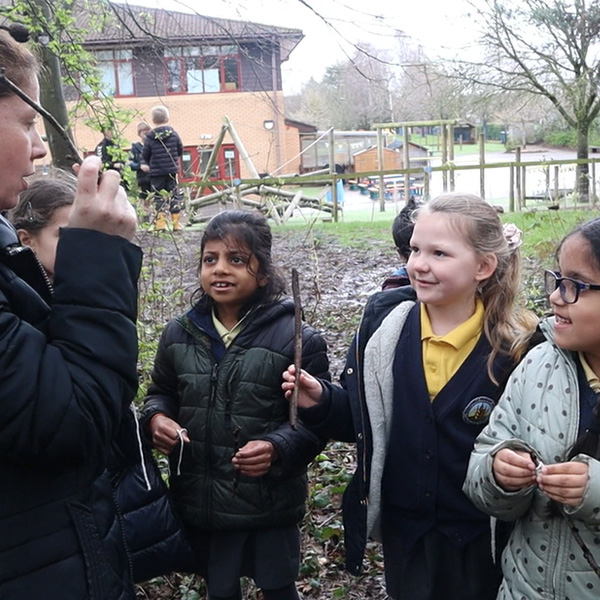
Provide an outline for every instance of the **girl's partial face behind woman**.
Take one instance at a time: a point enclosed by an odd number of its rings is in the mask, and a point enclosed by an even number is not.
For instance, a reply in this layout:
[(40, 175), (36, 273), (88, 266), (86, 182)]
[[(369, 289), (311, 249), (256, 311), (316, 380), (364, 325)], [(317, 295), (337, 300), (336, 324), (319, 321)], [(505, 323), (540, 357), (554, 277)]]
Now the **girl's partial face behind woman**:
[[(6, 210), (16, 206), (19, 194), (27, 188), (26, 178), (34, 173), (34, 160), (42, 158), (46, 155), (46, 149), (36, 128), (38, 117), (37, 112), (16, 95), (0, 96), (0, 210)], [(27, 83), (21, 86), (23, 91), (31, 98), (39, 102), (39, 85), (36, 78), (32, 77)]]
[(19, 229), (18, 234), (23, 245), (29, 246), (33, 249), (42, 265), (50, 278), (53, 279), (57, 248), (60, 228), (68, 227), (69, 221), (69, 215), (72, 207), (69, 204), (56, 209), (50, 222), (43, 228), (35, 232), (29, 232), (24, 229)]
[[(562, 299), (558, 287), (549, 297), (555, 317), (554, 340), (558, 346), (567, 350), (583, 352), (587, 360), (596, 374), (600, 376), (600, 291), (590, 290), (581, 290), (577, 301), (573, 304), (566, 304)], [(576, 233), (565, 240), (560, 248), (559, 261), (560, 276), (574, 279), (584, 283), (600, 284), (600, 269), (597, 262), (593, 257), (592, 249), (589, 242), (583, 235)]]

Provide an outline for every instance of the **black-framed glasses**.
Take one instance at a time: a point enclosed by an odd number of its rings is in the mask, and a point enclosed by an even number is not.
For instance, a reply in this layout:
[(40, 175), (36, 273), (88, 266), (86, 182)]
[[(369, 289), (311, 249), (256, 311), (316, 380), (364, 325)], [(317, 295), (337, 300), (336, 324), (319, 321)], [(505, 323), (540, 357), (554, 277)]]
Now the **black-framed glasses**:
[(570, 278), (561, 276), (560, 272), (545, 270), (544, 277), (544, 281), (545, 291), (548, 296), (554, 292), (558, 287), (562, 301), (567, 304), (573, 304), (577, 302), (581, 291), (588, 290), (600, 291), (600, 284), (589, 284)]

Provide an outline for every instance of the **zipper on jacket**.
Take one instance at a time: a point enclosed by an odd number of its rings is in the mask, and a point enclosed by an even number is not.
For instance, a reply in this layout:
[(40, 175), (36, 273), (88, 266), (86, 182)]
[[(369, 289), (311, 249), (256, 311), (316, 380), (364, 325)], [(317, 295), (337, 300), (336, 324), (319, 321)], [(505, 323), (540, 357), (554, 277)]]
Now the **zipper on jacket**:
[(218, 368), (218, 363), (216, 363), (212, 366), (210, 382), (211, 380), (210, 400), (209, 402), (211, 407), (215, 405), (217, 392)]
[(214, 408), (216, 403), (218, 383), (218, 373), (219, 365), (216, 361), (211, 367), (210, 384), (210, 391), (206, 427), (206, 439), (204, 440), (205, 448), (204, 453), (205, 459), (204, 470), (205, 474), (204, 489), (204, 496), (206, 500), (203, 504), (203, 521), (209, 525), (210, 512), (212, 505), (212, 501), (211, 486), (209, 482), (213, 477), (210, 471), (211, 459), (211, 437), (211, 426)]
[(126, 557), (128, 572), (132, 582), (135, 585), (134, 569), (133, 564), (133, 559), (130, 548), (125, 535), (125, 519), (117, 500), (117, 495), (115, 487), (111, 484), (113, 499), (113, 503), (115, 511), (115, 515), (118, 525), (123, 549)]
[(369, 489), (367, 487), (367, 448), (366, 429), (365, 400), (363, 394), (363, 385), (362, 368), (360, 354), (361, 330), (363, 324), (364, 314), (364, 310), (357, 330), (356, 339), (355, 352), (357, 387), (359, 398), (359, 402), (361, 421), (361, 429), (364, 437), (362, 445), (362, 470), (363, 496), (360, 501), (365, 506), (368, 502)]

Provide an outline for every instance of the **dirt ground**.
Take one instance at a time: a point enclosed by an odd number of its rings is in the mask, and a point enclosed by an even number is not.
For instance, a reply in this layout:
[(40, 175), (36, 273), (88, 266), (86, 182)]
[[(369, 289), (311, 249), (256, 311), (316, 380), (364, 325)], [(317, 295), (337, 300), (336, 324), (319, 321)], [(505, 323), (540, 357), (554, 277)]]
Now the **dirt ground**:
[[(328, 345), (333, 379), (337, 380), (344, 363), (344, 357), (368, 296), (379, 289), (384, 277), (395, 269), (397, 261), (390, 237), (390, 243), (373, 242), (367, 249), (341, 247), (334, 237), (295, 229), (274, 235), (273, 253), (275, 264), (279, 265), (289, 283), (292, 267), (298, 269), (305, 320), (322, 331)], [(339, 508), (343, 487), (354, 466), (352, 446), (337, 444), (325, 450), (325, 459), (311, 470), (311, 495), (308, 514), (303, 525), (303, 562), (298, 587), (305, 598), (345, 598), (382, 600), (387, 597), (384, 591), (381, 559), (377, 545), (369, 549), (366, 574), (359, 578), (353, 577), (343, 571), (342, 532)], [(146, 231), (141, 232), (138, 240), (146, 252), (141, 289), (141, 321), (167, 320), (186, 309), (190, 295), (197, 285), (196, 275), (201, 232), (186, 230), (182, 233), (157, 235)], [(176, 576), (139, 587), (139, 598), (196, 600), (206, 597), (196, 579)], [(256, 592), (249, 585), (244, 598), (256, 598)]]

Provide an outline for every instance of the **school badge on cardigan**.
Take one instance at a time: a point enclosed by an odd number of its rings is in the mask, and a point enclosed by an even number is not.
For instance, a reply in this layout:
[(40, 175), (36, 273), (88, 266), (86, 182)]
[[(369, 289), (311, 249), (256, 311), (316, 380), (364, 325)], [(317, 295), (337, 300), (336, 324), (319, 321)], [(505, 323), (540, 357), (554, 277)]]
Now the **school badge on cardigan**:
[(490, 415), (496, 403), (491, 398), (484, 396), (480, 396), (471, 400), (467, 405), (463, 411), (462, 418), (467, 423), (475, 425), (483, 425), (487, 423)]

